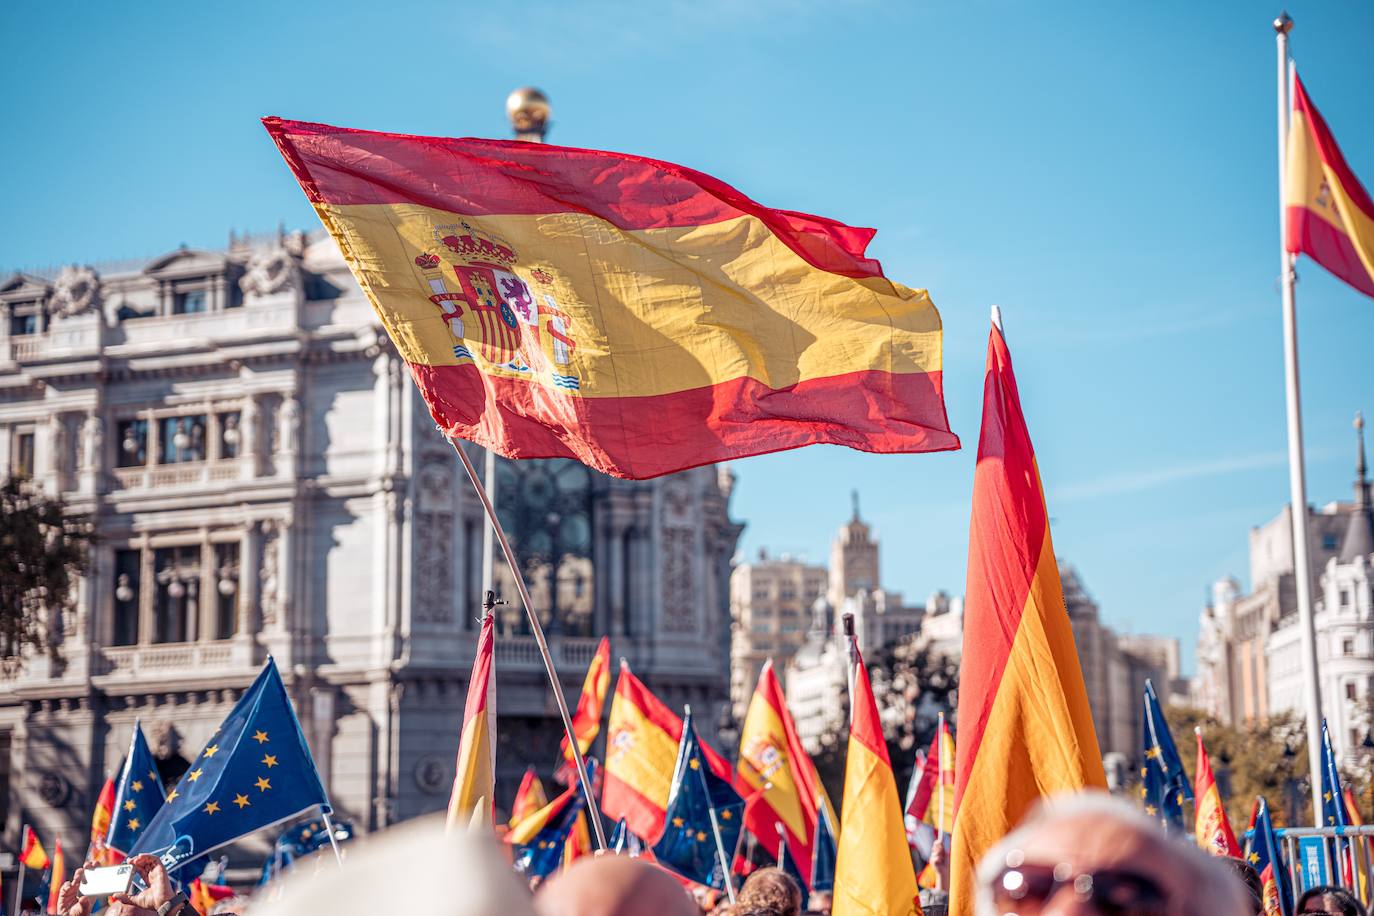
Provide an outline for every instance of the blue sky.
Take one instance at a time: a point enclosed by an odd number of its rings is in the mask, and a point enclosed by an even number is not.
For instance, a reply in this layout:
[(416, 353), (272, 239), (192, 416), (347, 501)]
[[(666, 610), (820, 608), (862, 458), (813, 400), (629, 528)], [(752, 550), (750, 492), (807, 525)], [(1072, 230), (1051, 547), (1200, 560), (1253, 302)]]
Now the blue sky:
[[(505, 136), (503, 98), (516, 85), (539, 84), (554, 100), (553, 142), (665, 157), (718, 175), (765, 203), (879, 228), (872, 250), (892, 277), (930, 290), (946, 321), (946, 385), (950, 419), (966, 450), (935, 456), (871, 456), (818, 447), (739, 462), (734, 512), (749, 525), (742, 545), (824, 558), (854, 486), (883, 540), (884, 582), (919, 599), (938, 587), (962, 593), (989, 303), (1000, 303), (1048, 496), (1057, 550), (1077, 565), (1108, 620), (1124, 630), (1178, 634), (1189, 651), (1208, 584), (1222, 573), (1246, 574), (1247, 529), (1272, 517), (1287, 498), (1277, 254), (1273, 5), (1268, 3), (876, 3), (697, 0), (655, 3), (343, 3), (91, 4), (60, 14), (35, 3), (0, 9), (1, 54), (0, 266), (35, 266), (156, 254), (179, 245), (223, 246), (229, 230), (319, 225), (256, 120), (267, 114), (412, 133)], [(1374, 304), (1304, 262), (1298, 296), (1311, 499), (1348, 498), (1353, 470), (1352, 412), (1374, 409)], [(1294, 2), (1294, 48), (1304, 79), (1359, 174), (1374, 185), (1374, 6)]]

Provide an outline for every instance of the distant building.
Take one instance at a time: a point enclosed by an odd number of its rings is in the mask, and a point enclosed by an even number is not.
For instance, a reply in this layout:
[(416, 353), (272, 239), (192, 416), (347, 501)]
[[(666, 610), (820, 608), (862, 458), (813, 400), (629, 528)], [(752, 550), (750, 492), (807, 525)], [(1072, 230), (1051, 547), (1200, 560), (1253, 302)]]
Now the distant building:
[(733, 572), (730, 583), (733, 630), (731, 649), (731, 692), (735, 717), (742, 720), (762, 667), (771, 658), (780, 674), (805, 640), (812, 605), (825, 594), (830, 579), (826, 567), (806, 563), (786, 555), (771, 559), (765, 551), (760, 551), (758, 559), (752, 563), (738, 565)]
[[(1328, 722), (1334, 750), (1353, 766), (1358, 751), (1374, 730), (1374, 602), (1370, 591), (1374, 580), (1374, 527), (1364, 447), (1362, 418), (1356, 418), (1358, 452), (1354, 499), (1348, 512), (1336, 555), (1327, 557), (1319, 572), (1319, 588), (1314, 594), (1314, 623), (1322, 712)], [(1269, 700), (1273, 711), (1291, 711), (1302, 715), (1305, 707), (1301, 636), (1298, 613), (1281, 613), (1268, 641)]]
[[(1252, 529), (1249, 536), (1250, 593), (1233, 577), (1222, 578), (1213, 585), (1211, 603), (1201, 611), (1192, 694), (1194, 705), (1230, 726), (1264, 723), (1272, 713), (1292, 709), (1302, 710), (1300, 657), (1285, 648), (1298, 641), (1299, 629), (1289, 625), (1298, 619), (1291, 508), (1286, 505), (1273, 520)], [(1318, 509), (1307, 509), (1314, 603), (1324, 604), (1325, 578), (1334, 583), (1353, 569), (1350, 561), (1341, 561), (1342, 546), (1358, 512), (1356, 503), (1332, 502)], [(1274, 641), (1281, 626), (1288, 634), (1278, 638), (1279, 651), (1274, 653)], [(1333, 561), (1345, 571), (1332, 571)], [(1333, 605), (1341, 603), (1338, 588)], [(1344, 685), (1332, 689), (1344, 694)], [(1319, 654), (1325, 650), (1319, 639)]]

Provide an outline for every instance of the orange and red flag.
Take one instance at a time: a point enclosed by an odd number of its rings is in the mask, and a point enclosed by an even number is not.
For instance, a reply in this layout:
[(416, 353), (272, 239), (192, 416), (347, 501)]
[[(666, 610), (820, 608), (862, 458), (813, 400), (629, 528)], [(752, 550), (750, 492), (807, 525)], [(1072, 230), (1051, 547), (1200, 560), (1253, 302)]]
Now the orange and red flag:
[(1292, 119), (1289, 130), (1284, 183), (1284, 200), (1286, 215), (1285, 245), (1290, 254), (1305, 253), (1331, 273), (1364, 294), (1374, 296), (1374, 202), (1348, 164), (1323, 117), (1310, 100), (1301, 81), (1294, 78)]
[(548, 804), (548, 799), (542, 784), (532, 765), (526, 769), (512, 805), (508, 826), (512, 828)]
[(49, 857), (36, 834), (31, 827), (25, 826), (20, 855), (20, 860), (28, 870), (40, 870), (48, 868), (50, 864)]
[(457, 760), (456, 773), (447, 815), (447, 827), (451, 830), (458, 826), (469, 826), (480, 809), (484, 823), (492, 824), (494, 819), (495, 754), (496, 742), (496, 706), (494, 664), (494, 615), (488, 614), (482, 622), (466, 699), (463, 727)]
[(747, 800), (743, 822), (773, 859), (779, 859), (779, 841), (776, 824), (783, 824), (789, 855), (808, 872), (812, 861), (818, 806), (826, 803), (823, 789), (813, 763), (801, 745), (793, 719), (787, 707), (781, 686), (770, 659), (763, 667), (742, 726), (736, 784)]
[[(601, 809), (610, 820), (624, 819), (629, 830), (653, 844), (661, 835), (683, 727), (682, 720), (655, 696), (629, 669), (623, 660), (610, 710)], [(703, 755), (712, 771), (723, 779), (730, 780), (730, 765), (703, 741), (701, 745)]]
[(1214, 777), (1200, 728), (1196, 728), (1198, 751), (1195, 781), (1196, 814), (1195, 827), (1196, 842), (1199, 847), (1215, 855), (1240, 858), (1243, 854), (1230, 823)]
[(958, 717), (960, 736), (956, 758), (955, 815), (951, 864), (951, 913), (972, 913), (976, 894), (974, 870), (983, 853), (1010, 830), (1041, 795), (1093, 786), (1105, 788), (1106, 783), (1079, 660), (1066, 610), (1035, 455), (1022, 411), (1010, 356), (1000, 329), (994, 325), (989, 340), (980, 441), (974, 483)]
[[(610, 645), (608, 637), (603, 636), (590, 663), (576, 708), (572, 716), (572, 729), (577, 738), (579, 749), (585, 756), (599, 732), (601, 717), (610, 683)], [(568, 764), (575, 763), (566, 733), (560, 744), (564, 762)]]
[(123, 856), (107, 846), (106, 842), (114, 808), (116, 791), (113, 778), (108, 777), (97, 799), (92, 818), (90, 846), (86, 858), (102, 866), (114, 864), (122, 860)]
[(235, 893), (230, 886), (209, 883), (201, 878), (195, 878), (190, 882), (188, 898), (191, 905), (201, 916), (207, 916), (218, 901), (234, 897)]
[(64, 855), (60, 837), (55, 840), (49, 883), (49, 892), (46, 912), (54, 914), (60, 912), (58, 905), (61, 887), (66, 880)]
[(715, 178), (681, 166), (637, 156), (514, 141), (417, 137), (266, 118), (265, 126), (378, 313), (441, 429), (513, 458), (570, 457), (617, 477), (646, 478), (713, 462), (825, 442), (871, 452), (924, 452), (959, 448), (943, 408), (941, 319), (926, 291), (896, 284), (865, 251), (875, 232), (821, 217), (765, 207)]
[(845, 769), (841, 827), (838, 841), (833, 892), (832, 916), (899, 916), (922, 913), (917, 901), (918, 887), (905, 831), (904, 814), (871, 686), (861, 655), (854, 647), (853, 707)]

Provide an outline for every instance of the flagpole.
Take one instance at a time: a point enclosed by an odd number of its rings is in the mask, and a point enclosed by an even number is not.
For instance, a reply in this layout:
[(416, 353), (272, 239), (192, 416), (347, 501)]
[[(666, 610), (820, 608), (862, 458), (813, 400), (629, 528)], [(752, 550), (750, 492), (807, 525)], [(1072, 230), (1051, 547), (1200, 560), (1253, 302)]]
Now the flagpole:
[(330, 816), (330, 812), (323, 804), (320, 808), (323, 820), (328, 834), (329, 840), (338, 864), (342, 870), (343, 864), (341, 852), (335, 836), (334, 826)]
[(26, 866), (23, 857), (24, 846), (30, 831), (30, 826), (26, 822), (21, 830), (20, 843), (20, 853), (18, 873), (14, 899), (14, 916), (21, 916), (22, 912), (21, 906)]
[(471, 461), (456, 439), (449, 438), (449, 442), (457, 454), (477, 493), (488, 519), (488, 527), (496, 537), (516, 585), (547, 673), (574, 759), (574, 763), (585, 800), (599, 850), (604, 851), (607, 847), (600, 812), (595, 800), (582, 753), (573, 729), (569, 709), (541, 626), (535, 611), (522, 573), (491, 501)]
[(856, 660), (856, 648), (857, 644), (855, 635), (853, 614), (846, 613), (842, 615), (843, 632), (846, 642), (847, 687), (849, 706), (849, 723), (852, 728), (854, 703), (854, 687)]
[(1282, 309), (1291, 518), (1295, 568), (1294, 573), (1299, 617), (1314, 827), (1322, 825), (1320, 727), (1322, 719), (1311, 589), (1308, 522), (1297, 341), (1294, 258), (1288, 251), (1285, 205), (1286, 157), (1289, 122), (1289, 84), (1291, 72), (1289, 59), (1288, 36), (1293, 26), (1293, 19), (1285, 12), (1272, 22), (1276, 34), (1277, 56), (1279, 195)]

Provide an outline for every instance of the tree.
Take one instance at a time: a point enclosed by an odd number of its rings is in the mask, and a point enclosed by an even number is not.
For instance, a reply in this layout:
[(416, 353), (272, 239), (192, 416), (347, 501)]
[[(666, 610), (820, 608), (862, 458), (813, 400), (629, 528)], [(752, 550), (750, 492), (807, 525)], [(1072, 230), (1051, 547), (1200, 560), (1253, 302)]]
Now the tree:
[(57, 661), (62, 611), (74, 605), (76, 584), (88, 569), (89, 547), (94, 537), (88, 517), (69, 514), (61, 499), (48, 498), (29, 481), (13, 477), (0, 488), (0, 669), (9, 675), (19, 668), (28, 654), (45, 650)]

